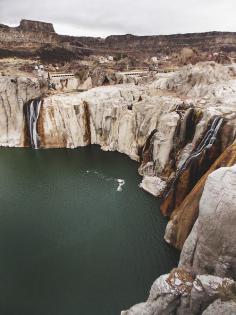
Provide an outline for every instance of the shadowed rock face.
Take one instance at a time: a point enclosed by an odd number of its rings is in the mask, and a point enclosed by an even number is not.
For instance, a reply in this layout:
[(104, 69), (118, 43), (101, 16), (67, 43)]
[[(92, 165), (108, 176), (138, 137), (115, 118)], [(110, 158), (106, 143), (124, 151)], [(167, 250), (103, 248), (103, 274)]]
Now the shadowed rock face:
[(165, 238), (166, 241), (180, 250), (182, 249), (184, 244), (192, 229), (192, 228), (198, 217), (199, 209), (199, 203), (204, 187), (207, 178), (212, 172), (221, 167), (231, 166), (236, 164), (236, 143), (234, 143), (224, 151), (216, 161), (211, 167), (207, 173), (201, 178), (193, 189), (186, 197), (180, 205), (180, 206), (176, 208), (172, 214), (169, 222), (166, 229)]
[(176, 173), (175, 177), (169, 188), (167, 192), (164, 196), (164, 200), (161, 206), (162, 213), (165, 215), (169, 215), (175, 208), (179, 206), (186, 196), (214, 161), (218, 157), (220, 153), (220, 143), (216, 140), (220, 138), (218, 134), (223, 123), (223, 118), (219, 117), (213, 119), (213, 121), (210, 128), (208, 129), (200, 143), (192, 153), (186, 160)]

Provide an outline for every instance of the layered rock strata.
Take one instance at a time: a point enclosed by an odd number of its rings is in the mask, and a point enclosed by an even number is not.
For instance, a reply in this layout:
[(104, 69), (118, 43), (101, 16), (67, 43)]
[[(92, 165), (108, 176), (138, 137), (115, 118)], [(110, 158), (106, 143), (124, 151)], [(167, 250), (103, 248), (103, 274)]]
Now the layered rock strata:
[[(15, 27), (9, 27), (0, 23), (0, 41), (1, 45), (0, 52), (0, 57), (9, 57), (13, 56), (28, 57), (35, 57), (40, 56), (45, 59), (44, 56), (45, 51), (48, 55), (54, 53), (54, 58), (58, 57), (63, 58), (62, 54), (74, 56), (79, 55), (89, 54), (90, 50), (85, 45), (79, 41), (77, 37), (63, 35), (59, 35), (56, 33), (52, 24), (43, 22), (26, 20), (22, 20), (19, 26)], [(65, 61), (69, 56), (64, 56)], [(52, 55), (50, 59), (53, 59)]]

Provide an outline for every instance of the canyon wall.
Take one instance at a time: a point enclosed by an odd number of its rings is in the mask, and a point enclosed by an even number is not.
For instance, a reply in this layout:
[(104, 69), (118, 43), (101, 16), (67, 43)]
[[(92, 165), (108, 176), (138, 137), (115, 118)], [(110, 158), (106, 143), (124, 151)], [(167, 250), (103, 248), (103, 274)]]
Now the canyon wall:
[(208, 177), (200, 203), (199, 217), (189, 237), (185, 243), (180, 260), (179, 267), (173, 270), (170, 274), (162, 276), (155, 281), (151, 289), (147, 302), (136, 305), (129, 310), (121, 312), (121, 315), (152, 315), (159, 314), (172, 315), (177, 314), (181, 315), (188, 314), (194, 315), (207, 314), (227, 314), (232, 315), (236, 313), (236, 285), (235, 280), (236, 276), (235, 261), (236, 254), (235, 249), (235, 243), (236, 201), (236, 164), (235, 166), (222, 168), (212, 173)]
[[(9, 54), (14, 55), (35, 55), (37, 50), (44, 44), (62, 46), (66, 44), (68, 48), (76, 47), (81, 49), (80, 54), (88, 54), (92, 52), (95, 54), (110, 54), (118, 52), (122, 52), (145, 55), (156, 55), (157, 53), (168, 54), (174, 52), (180, 52), (181, 49), (188, 47), (204, 52), (217, 52), (221, 51), (228, 52), (236, 52), (236, 33), (230, 32), (215, 32), (184, 34), (166, 35), (150, 36), (137, 36), (129, 34), (123, 35), (115, 35), (105, 38), (83, 37), (79, 37), (60, 35), (56, 33), (52, 24), (38, 21), (22, 20), (18, 27), (9, 27), (0, 23), (0, 33), (1, 53), (3, 56)], [(24, 50), (27, 46), (28, 50)]]
[(196, 48), (202, 51), (235, 51), (236, 49), (236, 33), (226, 32), (208, 32), (206, 33), (178, 34), (172, 35), (146, 36), (136, 36), (131, 34), (123, 35), (110, 36), (104, 39), (100, 38), (86, 37), (78, 37), (79, 40), (90, 48), (103, 51), (125, 51), (123, 52), (138, 51), (144, 53), (149, 53), (153, 54), (158, 53), (164, 53), (177, 52), (186, 47)]
[(0, 77), (0, 141), (1, 146), (19, 147), (23, 147), (25, 144), (25, 119), (23, 111), (24, 105), (26, 102), (32, 99), (41, 95), (41, 91), (39, 81), (37, 80), (20, 77), (21, 78), (11, 77)]
[(27, 45), (37, 43), (43, 44), (52, 43), (56, 44), (59, 40), (58, 36), (55, 32), (52, 24), (47, 23), (22, 20), (19, 27), (8, 27), (4, 25), (0, 25), (0, 40), (1, 44), (12, 43), (16, 44), (19, 43), (22, 45)]
[(235, 166), (218, 169), (223, 166), (235, 165), (236, 113), (236, 72), (234, 66), (223, 66), (212, 63), (200, 63), (194, 66), (187, 66), (175, 73), (158, 75), (152, 83), (139, 85), (127, 84), (95, 88), (83, 93), (73, 92), (60, 94), (47, 91), (43, 95), (38, 81), (33, 79), (0, 77), (0, 146), (54, 148), (74, 148), (91, 144), (99, 144), (103, 150), (118, 151), (141, 163), (138, 171), (144, 176), (142, 187), (156, 196), (162, 196), (162, 210), (164, 215), (171, 215), (171, 220), (167, 228), (166, 240), (180, 249), (183, 247), (179, 268), (156, 280), (151, 290), (148, 301), (122, 313), (127, 315), (142, 314), (148, 315), (161, 314), (209, 314), (210, 310), (219, 306), (222, 310), (235, 309), (234, 298), (235, 282), (235, 240), (233, 236), (235, 209)]
[[(201, 177), (221, 154), (233, 141), (235, 137), (235, 104), (236, 86), (232, 69), (211, 63), (203, 63), (192, 67), (187, 66), (177, 73), (158, 76), (153, 83), (144, 85), (127, 84), (114, 86), (100, 87), (82, 93), (76, 92), (49, 95), (43, 96), (39, 113), (34, 112), (35, 104), (28, 112), (28, 122), (34, 114), (37, 119), (36, 123), (40, 148), (53, 148), (64, 147), (73, 148), (90, 144), (98, 144), (105, 150), (118, 151), (126, 154), (135, 160), (141, 162), (139, 171), (144, 177), (143, 187), (150, 191), (148, 186), (155, 180), (157, 191), (154, 195), (161, 196), (166, 189), (165, 199), (162, 208), (163, 214), (170, 215), (177, 208)], [(23, 105), (18, 106), (18, 99), (15, 105), (16, 109), (7, 109), (8, 99), (15, 100), (20, 90), (21, 95), (26, 88), (28, 94), (24, 101), (39, 97), (40, 92), (37, 87), (34, 94), (31, 87), (35, 87), (35, 81), (25, 80), (25, 88), (21, 86), (19, 79), (2, 78), (2, 96), (3, 101), (2, 111), (6, 112), (4, 122), (8, 121), (9, 128), (2, 131), (0, 145), (32, 145), (32, 135), (28, 134), (24, 142), (18, 137), (33, 128), (25, 128), (23, 116)], [(11, 114), (20, 126), (14, 131), (14, 122)], [(177, 198), (171, 191), (179, 191)], [(7, 142), (9, 138), (18, 140)], [(31, 106), (30, 103), (24, 106)]]
[[(65, 55), (64, 58), (66, 61), (66, 56), (68, 53), (73, 54), (74, 59), (75, 58), (80, 56), (89, 54), (90, 50), (82, 43), (76, 37), (64, 35), (59, 35), (56, 33), (52, 24), (43, 22), (26, 20), (21, 20), (19, 27), (9, 27), (0, 23), (0, 41), (1, 45), (0, 50), (0, 57), (10, 57), (14, 56), (25, 57), (35, 57), (39, 56), (43, 59), (42, 52), (43, 49), (47, 49), (48, 55), (52, 49), (55, 56), (60, 54), (60, 58), (63, 59), (63, 54)], [(64, 51), (60, 51), (61, 48)]]

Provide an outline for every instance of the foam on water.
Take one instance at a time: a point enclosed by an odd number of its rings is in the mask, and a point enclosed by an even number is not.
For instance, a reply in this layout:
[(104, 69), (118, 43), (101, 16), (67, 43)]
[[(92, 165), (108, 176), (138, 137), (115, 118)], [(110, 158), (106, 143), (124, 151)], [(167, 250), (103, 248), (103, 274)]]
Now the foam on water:
[(125, 181), (124, 179), (120, 179), (109, 177), (100, 172), (99, 172), (95, 170), (86, 170), (87, 175), (88, 174), (92, 174), (95, 175), (101, 179), (107, 181), (113, 181), (117, 183), (118, 183), (117, 191), (120, 192), (124, 189), (121, 188), (125, 185)]

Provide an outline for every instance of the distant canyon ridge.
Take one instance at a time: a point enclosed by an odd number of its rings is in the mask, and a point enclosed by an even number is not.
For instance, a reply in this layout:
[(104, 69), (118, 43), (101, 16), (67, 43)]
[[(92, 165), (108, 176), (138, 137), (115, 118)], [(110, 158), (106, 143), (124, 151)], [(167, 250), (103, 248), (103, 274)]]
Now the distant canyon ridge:
[(108, 36), (107, 38), (83, 37), (60, 35), (56, 33), (53, 24), (43, 22), (27, 20), (21, 20), (19, 27), (10, 27), (0, 23), (0, 57), (40, 57), (53, 55), (57, 54), (58, 58), (69, 58), (80, 57), (92, 54), (117, 53), (123, 53), (150, 56), (158, 54), (170, 54), (174, 52), (178, 52), (185, 47), (189, 47), (204, 52), (212, 52), (236, 53), (236, 32), (213, 32), (169, 35), (147, 36), (137, 36), (129, 34)]

